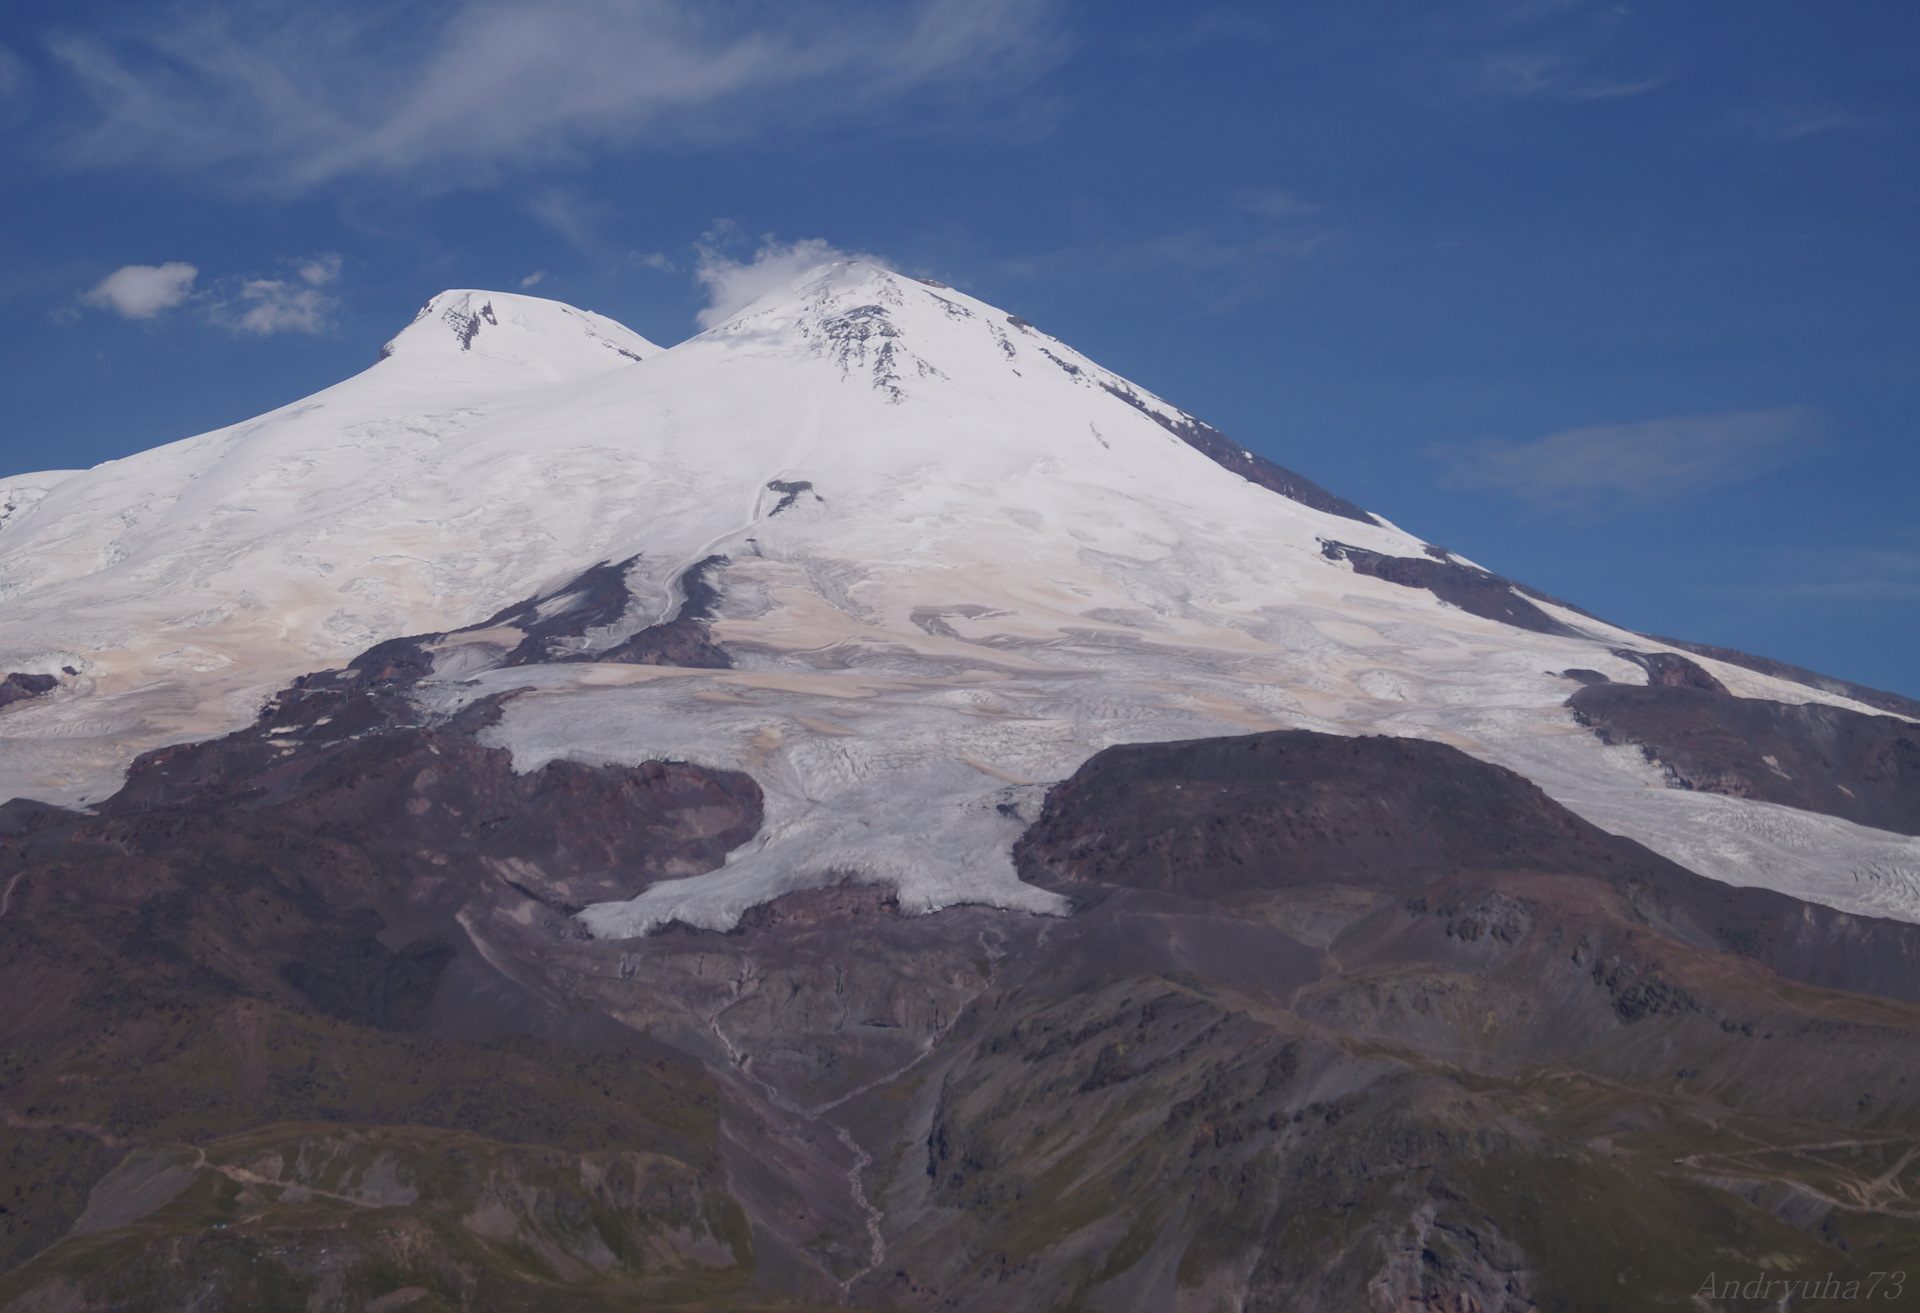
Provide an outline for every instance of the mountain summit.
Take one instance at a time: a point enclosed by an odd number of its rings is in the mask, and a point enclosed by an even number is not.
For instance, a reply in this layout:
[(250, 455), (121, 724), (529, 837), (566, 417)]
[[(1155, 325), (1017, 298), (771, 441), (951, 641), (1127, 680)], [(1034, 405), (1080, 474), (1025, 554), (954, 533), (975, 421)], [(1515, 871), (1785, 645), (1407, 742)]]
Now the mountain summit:
[(615, 321), (550, 300), (522, 295), (451, 289), (426, 302), (408, 327), (381, 349), (380, 359), (399, 362), (383, 373), (404, 375), (407, 385), (466, 382), (484, 386), (535, 386), (542, 382), (579, 382), (658, 353), (660, 348)]

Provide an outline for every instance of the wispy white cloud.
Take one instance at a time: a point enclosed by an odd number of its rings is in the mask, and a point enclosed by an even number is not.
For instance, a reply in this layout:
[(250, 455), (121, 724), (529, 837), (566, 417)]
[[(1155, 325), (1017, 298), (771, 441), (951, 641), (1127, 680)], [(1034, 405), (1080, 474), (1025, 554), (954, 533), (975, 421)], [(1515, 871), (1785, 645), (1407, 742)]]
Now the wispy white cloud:
[(520, 279), (520, 285), (524, 288), (531, 288), (543, 281), (548, 272), (543, 269), (534, 272)]
[(1235, 207), (1247, 213), (1265, 218), (1282, 219), (1300, 218), (1318, 213), (1322, 207), (1302, 199), (1291, 192), (1276, 188), (1256, 188), (1239, 191), (1231, 198)]
[(297, 262), (296, 272), (301, 280), (312, 287), (324, 286), (337, 280), (343, 268), (343, 259), (338, 253), (325, 253)]
[(25, 94), (31, 79), (26, 64), (15, 51), (5, 44), (0, 44), (0, 106)]
[(538, 191), (523, 202), (528, 213), (579, 252), (601, 262), (611, 262), (618, 258), (619, 244), (609, 239), (604, 231), (615, 212), (605, 202), (582, 195), (572, 189), (553, 187)]
[(1644, 94), (1672, 80), (1676, 71), (1670, 60), (1649, 60), (1644, 51), (1646, 41), (1633, 8), (1613, 0), (1470, 0), (1456, 5), (1436, 6), (1415, 26), (1445, 55), (1454, 94), (1489, 100), (1599, 102), (1624, 99)]
[(486, 185), (514, 167), (565, 164), (600, 148), (729, 138), (874, 113), (907, 97), (943, 96), (974, 113), (988, 93), (1021, 85), (1063, 53), (1051, 16), (1055, 0), (795, 0), (777, 7), (736, 0), (405, 0), (349, 18), (339, 7), (252, 0), (222, 7), (195, 0), (167, 8), (137, 28), (69, 33), (49, 45), (92, 104), (90, 122), (59, 144), (64, 156), (95, 165), (143, 164), (215, 174), (240, 184), (291, 193), (344, 177), (372, 177), (428, 188)]
[(1675, 417), (1629, 424), (1595, 425), (1556, 432), (1529, 443), (1491, 441), (1434, 448), (1431, 454), (1443, 461), (1445, 486), (1503, 492), (1542, 510), (1600, 510), (1658, 503), (1691, 493), (1741, 482), (1783, 467), (1811, 451), (1820, 434), (1820, 414), (1804, 406)]
[(1882, 129), (1889, 126), (1886, 120), (1859, 114), (1831, 105), (1800, 104), (1796, 105), (1775, 104), (1738, 110), (1727, 115), (1726, 124), (1728, 131), (1770, 142), (1792, 142), (1837, 131), (1856, 131)]
[(1223, 43), (1266, 42), (1277, 40), (1283, 26), (1272, 17), (1238, 8), (1216, 8), (1194, 12), (1169, 6), (1158, 22), (1151, 22), (1129, 43), (1135, 53), (1151, 57), (1185, 54), (1202, 47)]
[(891, 264), (880, 256), (846, 253), (819, 239), (804, 239), (783, 245), (768, 236), (748, 262), (728, 257), (717, 243), (731, 235), (725, 228), (709, 234), (708, 240), (698, 248), (699, 262), (694, 276), (706, 290), (710, 303), (695, 316), (702, 330), (719, 324), (767, 293), (788, 284), (812, 268), (839, 259), (856, 259), (890, 268)]
[(1920, 530), (1868, 522), (1828, 525), (1827, 541), (1809, 541), (1807, 535), (1797, 535), (1762, 546), (1752, 560), (1757, 577), (1751, 583), (1729, 582), (1714, 585), (1719, 597), (1736, 596), (1756, 609), (1791, 610), (1804, 619), (1809, 606), (1827, 603), (1842, 605), (1920, 602)]
[(1276, 186), (1230, 192), (1206, 220), (1175, 229), (1143, 233), (1107, 215), (1090, 222), (1081, 240), (1045, 253), (991, 261), (995, 274), (1003, 280), (1097, 283), (1108, 290), (1121, 289), (1152, 303), (1160, 313), (1177, 306), (1180, 313), (1208, 316), (1230, 313), (1335, 266), (1351, 236), (1319, 204)]
[(288, 332), (318, 334), (331, 329), (338, 301), (321, 293), (315, 286), (283, 279), (258, 279), (242, 282), (237, 293), (237, 306), (225, 303), (216, 309), (215, 317), (236, 331), (259, 336), (268, 336)]
[(79, 299), (87, 305), (112, 311), (127, 319), (152, 319), (164, 311), (180, 305), (188, 300), (199, 271), (195, 266), (180, 262), (169, 262), (158, 266), (127, 265), (109, 275)]
[(1572, 101), (1599, 101), (1629, 98), (1652, 90), (1671, 80), (1671, 72), (1629, 77), (1610, 77), (1595, 71), (1590, 60), (1546, 50), (1514, 50), (1487, 54), (1458, 67), (1461, 87), (1471, 93), (1494, 97)]
[(1840, 553), (1821, 563), (1825, 574), (1776, 584), (1770, 589), (1775, 595), (1800, 599), (1863, 602), (1920, 602), (1920, 548), (1904, 550), (1891, 548), (1859, 550)]
[(342, 257), (331, 252), (281, 262), (291, 272), (280, 278), (217, 279), (208, 289), (194, 290), (200, 271), (194, 266), (176, 261), (157, 266), (131, 265), (119, 269), (78, 298), (82, 304), (111, 311), (129, 319), (151, 320), (170, 309), (192, 304), (201, 318), (240, 333), (263, 336), (287, 332), (321, 333), (331, 328), (339, 303), (320, 289), (339, 280), (343, 267)]

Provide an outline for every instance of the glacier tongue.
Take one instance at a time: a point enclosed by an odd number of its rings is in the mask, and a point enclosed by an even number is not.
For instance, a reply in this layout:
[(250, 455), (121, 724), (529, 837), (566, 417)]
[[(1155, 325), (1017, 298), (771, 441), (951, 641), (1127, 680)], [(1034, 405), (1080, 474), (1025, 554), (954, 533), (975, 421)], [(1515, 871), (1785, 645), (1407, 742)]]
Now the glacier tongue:
[[(0, 672), (65, 652), (78, 672), (58, 692), (0, 716), (0, 792), (67, 802), (109, 794), (134, 752), (244, 724), (267, 691), (395, 635), (469, 626), (600, 562), (624, 562), (634, 605), (619, 634), (673, 616), (687, 571), (721, 556), (711, 637), (733, 657), (733, 670), (584, 662), (489, 668), (476, 642), (417, 694), (441, 712), (519, 688), (488, 737), (527, 771), (556, 758), (615, 763), (674, 756), (750, 772), (767, 793), (767, 827), (722, 869), (584, 912), (595, 933), (628, 936), (672, 920), (721, 929), (765, 898), (847, 877), (894, 882), (909, 910), (972, 902), (1052, 912), (1058, 900), (1017, 880), (1008, 852), (1044, 789), (1105, 745), (1291, 727), (1436, 738), (1527, 774), (1574, 810), (1711, 875), (1884, 915), (1920, 916), (1920, 842), (1738, 799), (1674, 793), (1635, 749), (1603, 746), (1565, 711), (1569, 667), (1643, 679), (1613, 648), (1646, 648), (1641, 637), (1539, 600), (1557, 632), (1519, 630), (1327, 556), (1327, 541), (1388, 558), (1430, 558), (1426, 543), (1336, 498), (1282, 495), (1189, 440), (1198, 422), (1016, 318), (952, 289), (849, 261), (820, 268), (689, 341), (663, 351), (608, 320), (535, 298), (461, 290), (436, 297), (368, 372), (260, 419), (33, 487), (38, 497), (0, 521)], [(1734, 692), (1797, 702), (1846, 700), (1702, 658)]]

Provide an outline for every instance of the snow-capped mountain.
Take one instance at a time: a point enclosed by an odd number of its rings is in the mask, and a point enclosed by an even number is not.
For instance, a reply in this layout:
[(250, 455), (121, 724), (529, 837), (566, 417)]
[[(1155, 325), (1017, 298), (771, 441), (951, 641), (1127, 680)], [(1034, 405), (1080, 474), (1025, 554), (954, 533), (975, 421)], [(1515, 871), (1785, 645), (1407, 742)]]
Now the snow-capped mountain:
[(0, 800), (0, 1281), (5, 1309), (722, 1308), (1496, 1310), (1702, 1306), (1702, 1271), (1914, 1270), (1920, 1038), (1920, 704), (1742, 654), (1630, 633), (1478, 567), (1271, 463), (1025, 323), (952, 289), (861, 264), (832, 264), (670, 350), (554, 302), (470, 290), (437, 296), (364, 374), (258, 420), (98, 467), (0, 481)]
[[(597, 936), (628, 937), (671, 920), (720, 929), (771, 897), (844, 879), (891, 883), (910, 911), (970, 903), (1057, 913), (1061, 897), (1020, 882), (1009, 853), (1046, 789), (1104, 747), (1287, 728), (1434, 739), (1525, 775), (1578, 815), (1707, 875), (1873, 914), (1920, 920), (1920, 839), (1762, 798), (1671, 786), (1674, 774), (1633, 742), (1604, 742), (1564, 704), (1584, 679), (1643, 685), (1668, 647), (1521, 589), (1260, 459), (1021, 320), (952, 289), (854, 262), (824, 266), (683, 344), (663, 350), (606, 319), (538, 298), (473, 291), (444, 292), (361, 375), (255, 420), (91, 469), (0, 480), (0, 669), (61, 681), (0, 715), (0, 792), (72, 806), (111, 795), (137, 753), (241, 727), (290, 679), (408, 634), (432, 663), (413, 696), (436, 716), (518, 689), (482, 741), (512, 749), (514, 768), (669, 759), (747, 773), (766, 794), (766, 825), (717, 872), (655, 882), (630, 901), (594, 904), (579, 914)], [(1682, 663), (1741, 698), (1884, 712), (1841, 694), (1697, 654)], [(678, 665), (593, 659), (684, 613), (723, 657)], [(577, 580), (598, 565), (615, 572), (617, 604), (547, 642), (548, 661), (509, 658), (587, 600)]]

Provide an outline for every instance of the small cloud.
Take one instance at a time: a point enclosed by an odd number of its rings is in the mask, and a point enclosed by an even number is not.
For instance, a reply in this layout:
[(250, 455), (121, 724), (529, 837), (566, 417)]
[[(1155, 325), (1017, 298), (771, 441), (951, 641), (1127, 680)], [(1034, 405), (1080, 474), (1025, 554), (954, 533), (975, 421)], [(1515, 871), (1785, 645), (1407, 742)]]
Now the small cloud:
[[(338, 307), (338, 302), (313, 288), (289, 281), (260, 279), (243, 282), (237, 296), (245, 309), (236, 317), (225, 320), (234, 331), (264, 336), (287, 332), (321, 333), (332, 327), (331, 315)], [(222, 306), (222, 313), (231, 314)]]
[(1244, 189), (1233, 196), (1234, 206), (1246, 213), (1266, 218), (1281, 219), (1299, 218), (1318, 213), (1321, 207), (1298, 197), (1292, 193), (1276, 188)]
[(169, 262), (160, 266), (129, 265), (117, 270), (80, 298), (84, 304), (112, 310), (127, 319), (152, 319), (162, 311), (181, 304), (187, 300), (199, 271), (195, 266), (179, 262)]
[(666, 254), (659, 252), (635, 252), (629, 254), (629, 263), (638, 266), (642, 266), (665, 272), (674, 272), (678, 268)]
[(1862, 115), (1832, 106), (1804, 105), (1774, 105), (1738, 111), (1728, 116), (1727, 125), (1731, 131), (1771, 142), (1792, 142), (1831, 132), (1883, 129), (1889, 125), (1885, 120)]
[[(855, 259), (891, 268), (889, 262), (872, 255), (850, 255), (819, 239), (805, 239), (783, 245), (767, 237), (750, 262), (736, 261), (709, 244), (700, 246), (695, 278), (707, 291), (709, 303), (695, 318), (702, 330), (719, 324), (770, 291), (790, 283), (814, 267), (837, 260)], [(730, 235), (731, 225), (717, 225), (707, 240), (723, 239)]]
[(330, 253), (316, 256), (299, 263), (297, 272), (302, 281), (313, 287), (323, 286), (337, 280), (342, 270), (343, 262), (341, 255)]
[(1530, 443), (1515, 444), (1493, 441), (1435, 448), (1430, 453), (1448, 464), (1442, 482), (1448, 487), (1502, 491), (1540, 509), (1594, 509), (1608, 505), (1653, 504), (1690, 493), (1741, 482), (1785, 466), (1809, 451), (1820, 433), (1820, 415), (1805, 406), (1676, 417), (1631, 424), (1589, 426), (1554, 433)]
[(540, 283), (546, 276), (547, 271), (543, 269), (534, 272), (520, 280), (520, 285), (524, 288), (530, 288)]

